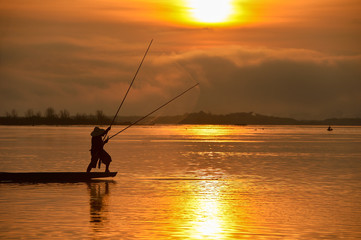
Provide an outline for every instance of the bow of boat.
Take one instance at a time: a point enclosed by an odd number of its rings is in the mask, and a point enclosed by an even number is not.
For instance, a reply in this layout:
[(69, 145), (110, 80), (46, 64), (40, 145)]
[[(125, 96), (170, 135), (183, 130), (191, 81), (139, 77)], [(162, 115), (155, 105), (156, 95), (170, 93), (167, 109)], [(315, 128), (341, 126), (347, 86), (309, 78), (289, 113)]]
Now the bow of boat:
[(89, 172), (91, 173), (83, 172), (12, 172), (14, 173), (8, 172), (0, 172), (0, 181), (3, 182), (74, 182), (89, 181), (96, 178), (102, 178), (115, 177), (118, 172)]

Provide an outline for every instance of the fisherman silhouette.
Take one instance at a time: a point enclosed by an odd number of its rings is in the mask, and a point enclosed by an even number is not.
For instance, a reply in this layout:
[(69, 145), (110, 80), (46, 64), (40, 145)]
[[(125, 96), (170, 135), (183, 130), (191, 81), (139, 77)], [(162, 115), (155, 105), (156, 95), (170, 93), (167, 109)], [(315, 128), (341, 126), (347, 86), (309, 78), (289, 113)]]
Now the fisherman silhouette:
[(87, 171), (88, 172), (90, 172), (92, 168), (96, 168), (96, 166), (99, 159), (99, 169), (100, 167), (100, 162), (103, 162), (106, 166), (105, 172), (109, 172), (109, 166), (112, 160), (110, 155), (103, 149), (104, 144), (108, 143), (109, 138), (103, 141), (102, 137), (108, 133), (111, 128), (112, 127), (109, 127), (105, 130), (98, 127), (95, 127), (91, 134), (92, 137), (91, 142), (91, 161), (88, 166)]

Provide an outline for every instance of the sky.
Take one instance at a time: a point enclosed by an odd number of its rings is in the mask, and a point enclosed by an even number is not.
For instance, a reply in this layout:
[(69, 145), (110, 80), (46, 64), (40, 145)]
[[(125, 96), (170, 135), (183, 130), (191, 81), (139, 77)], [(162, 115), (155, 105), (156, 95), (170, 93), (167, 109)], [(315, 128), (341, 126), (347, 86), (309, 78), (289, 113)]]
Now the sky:
[(239, 112), (253, 112), (261, 114), (300, 119), (322, 119), (336, 117), (361, 117), (361, 5), (359, 0), (272, 0), (131, 0), (65, 0), (59, 1), (37, 0), (0, 0), (0, 116), (15, 110), (20, 116), (30, 109), (44, 113), (46, 108), (51, 107), (58, 111), (65, 109), (72, 115), (79, 113), (94, 113), (100, 109), (107, 115), (114, 115), (132, 79), (151, 40), (153, 42), (131, 90), (118, 115), (144, 115), (199, 81), (199, 86), (163, 110), (162, 114), (171, 115), (202, 111), (220, 114)]

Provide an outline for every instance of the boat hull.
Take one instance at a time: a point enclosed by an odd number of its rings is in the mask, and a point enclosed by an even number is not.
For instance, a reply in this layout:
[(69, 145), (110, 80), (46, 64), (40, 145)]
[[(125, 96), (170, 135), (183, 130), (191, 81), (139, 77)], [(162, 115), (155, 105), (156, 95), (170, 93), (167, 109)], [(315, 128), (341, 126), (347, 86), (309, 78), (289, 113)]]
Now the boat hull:
[(28, 172), (20, 173), (0, 172), (0, 181), (3, 182), (83, 182), (90, 181), (96, 178), (103, 178), (112, 177), (116, 176), (117, 172), (89, 172), (91, 173), (83, 172)]

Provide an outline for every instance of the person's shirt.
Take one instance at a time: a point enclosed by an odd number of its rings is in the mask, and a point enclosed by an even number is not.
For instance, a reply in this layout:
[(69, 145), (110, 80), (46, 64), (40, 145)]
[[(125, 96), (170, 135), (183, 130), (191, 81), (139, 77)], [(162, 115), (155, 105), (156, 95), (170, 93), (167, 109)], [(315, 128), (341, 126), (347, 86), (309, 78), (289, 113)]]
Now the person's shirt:
[(107, 134), (110, 129), (110, 128), (111, 127), (107, 128), (103, 134), (99, 136), (96, 136), (92, 137), (91, 144), (92, 142), (91, 150), (96, 150), (98, 151), (103, 149), (104, 143), (103, 139), (102, 139), (105, 134)]
[(104, 143), (102, 139), (102, 135), (98, 136), (92, 137), (91, 143), (92, 142), (91, 150), (102, 150), (103, 148)]

